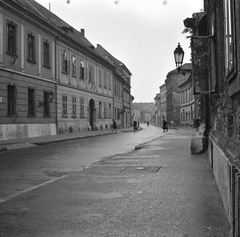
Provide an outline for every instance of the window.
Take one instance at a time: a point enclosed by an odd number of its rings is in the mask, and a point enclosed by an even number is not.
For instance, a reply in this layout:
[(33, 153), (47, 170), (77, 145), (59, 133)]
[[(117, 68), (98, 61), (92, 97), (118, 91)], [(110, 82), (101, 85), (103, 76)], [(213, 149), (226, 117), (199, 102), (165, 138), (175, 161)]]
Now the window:
[(30, 117), (34, 117), (35, 115), (35, 93), (34, 89), (28, 88), (28, 116)]
[(8, 85), (7, 91), (8, 93), (8, 116), (11, 116), (16, 115), (16, 87), (12, 85)]
[(111, 110), (111, 104), (109, 104), (109, 112), (108, 110), (109, 114), (108, 117), (111, 118), (112, 117)]
[(95, 66), (91, 65), (89, 67), (89, 83), (94, 84), (95, 84), (95, 80), (94, 67)]
[(70, 73), (69, 72), (69, 61), (68, 60), (66, 51), (64, 50), (62, 54), (62, 72), (66, 74)]
[(44, 91), (44, 117), (49, 117), (50, 115), (50, 105), (49, 96), (49, 92)]
[(117, 91), (118, 85), (115, 81), (114, 90), (114, 95), (117, 95)]
[(82, 98), (80, 98), (80, 118), (84, 118), (84, 99)]
[(72, 117), (76, 117), (76, 106), (77, 108), (76, 103), (76, 97), (72, 97)]
[(12, 54), (16, 54), (16, 25), (12, 23), (8, 23), (7, 26), (7, 52)]
[(86, 78), (86, 74), (85, 76), (86, 72), (86, 69), (84, 67), (84, 63), (82, 60), (80, 63), (80, 79), (82, 79)]
[(99, 87), (102, 87), (102, 72), (100, 68), (99, 71)]
[(35, 36), (32, 34), (28, 34), (28, 60), (35, 62)]
[(77, 60), (75, 56), (72, 56), (72, 76), (76, 76), (77, 66)]
[(108, 104), (104, 103), (104, 118), (107, 118), (107, 114), (108, 116), (107, 111), (107, 105)]
[(62, 115), (63, 117), (67, 117), (67, 96), (63, 95), (62, 98)]
[(120, 119), (120, 109), (118, 107), (116, 110), (115, 118)]
[(104, 88), (107, 88), (107, 74), (108, 73), (104, 72)]
[(233, 16), (234, 18), (233, 9), (233, 5), (234, 5), (232, 0), (224, 0), (225, 7), (224, 11), (225, 17), (225, 65), (226, 73), (229, 74), (233, 69), (234, 63), (233, 52), (234, 54), (234, 49), (233, 30), (233, 22), (234, 24)]
[(102, 102), (99, 102), (99, 118), (102, 118)]
[(43, 65), (46, 67), (50, 68), (50, 46), (48, 42), (46, 40), (43, 44)]
[(111, 77), (109, 73), (108, 78), (108, 89), (111, 90)]

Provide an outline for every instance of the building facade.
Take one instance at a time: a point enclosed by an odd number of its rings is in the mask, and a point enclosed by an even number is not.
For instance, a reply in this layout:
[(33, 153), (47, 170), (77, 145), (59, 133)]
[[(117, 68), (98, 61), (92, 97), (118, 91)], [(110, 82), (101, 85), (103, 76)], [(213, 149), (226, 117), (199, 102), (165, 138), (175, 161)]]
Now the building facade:
[(166, 120), (167, 120), (166, 109), (166, 85), (164, 82), (164, 84), (160, 86), (160, 123), (162, 126), (164, 118)]
[[(56, 30), (52, 25), (48, 25), (43, 19), (38, 19), (34, 12), (34, 7), (26, 2), (23, 2), (21, 6), (17, 1), (0, 1), (0, 32), (1, 36), (0, 45), (0, 99), (1, 103), (0, 116), (0, 139), (2, 140), (47, 135), (53, 135), (57, 133), (56, 122), (57, 111), (56, 108), (56, 97), (50, 99), (50, 92), (52, 97), (55, 93), (56, 89), (55, 58), (55, 35)], [(45, 27), (47, 24), (47, 30)]]
[(114, 107), (115, 78), (117, 70), (114, 65), (104, 58), (89, 41), (85, 36), (84, 30), (78, 31), (45, 8), (33, 0), (26, 1), (22, 0), (0, 0), (0, 31), (2, 39), (0, 43), (0, 101), (1, 105), (0, 114), (0, 140), (19, 138), (52, 135), (60, 133), (88, 131), (86, 130), (110, 129), (114, 115), (116, 107), (124, 108), (122, 124), (128, 124), (131, 116), (130, 93), (131, 74), (125, 65), (122, 70), (124, 81), (119, 87), (119, 100)]
[(166, 88), (166, 117), (169, 125), (178, 126), (180, 125), (180, 94), (179, 85), (181, 84), (188, 79), (191, 73), (191, 63), (187, 63), (182, 66), (182, 70), (183, 70), (187, 71), (183, 74), (178, 72), (177, 69), (173, 70), (167, 74), (167, 79), (165, 80)]
[(157, 123), (157, 125), (161, 124), (161, 107), (160, 109), (161, 104), (161, 100), (160, 93), (156, 94), (156, 95), (154, 99), (155, 109), (155, 115), (154, 117), (155, 121), (154, 121), (156, 125)]
[(193, 72), (194, 92), (200, 96), (201, 104), (200, 114), (206, 127), (205, 134), (208, 139), (208, 147), (209, 161), (215, 177), (231, 229), (230, 237), (235, 237), (240, 236), (240, 164), (240, 83), (239, 75), (240, 71), (240, 31), (239, 27), (240, 19), (240, 6), (239, 1), (223, 0), (218, 1), (204, 0), (204, 12), (193, 14), (192, 21), (194, 25), (189, 24), (188, 19), (184, 24), (193, 29), (192, 45), (193, 59)]
[(194, 118), (195, 119), (196, 119), (195, 108), (195, 102), (193, 92), (192, 81), (192, 77), (190, 73), (188, 80), (183, 83), (180, 86), (179, 84), (180, 94), (180, 124), (183, 125), (190, 125)]
[(112, 64), (116, 69), (114, 72), (113, 77), (113, 102), (114, 100), (113, 116), (116, 121), (118, 126), (125, 128), (131, 126), (132, 120), (132, 114), (131, 107), (133, 98), (131, 95), (131, 75), (132, 75), (128, 68), (120, 61), (113, 56), (105, 49), (99, 44), (98, 44), (96, 49), (102, 56), (104, 58)]
[(141, 120), (141, 111), (138, 109), (134, 109), (132, 110), (133, 112), (133, 121), (135, 119), (138, 123), (139, 124)]

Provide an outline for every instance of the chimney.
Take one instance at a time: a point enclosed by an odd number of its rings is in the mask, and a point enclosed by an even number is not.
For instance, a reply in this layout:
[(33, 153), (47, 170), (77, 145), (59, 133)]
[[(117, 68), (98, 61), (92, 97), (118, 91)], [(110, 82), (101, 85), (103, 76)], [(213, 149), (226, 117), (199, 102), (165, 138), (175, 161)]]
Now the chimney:
[(85, 30), (82, 28), (80, 32), (81, 32), (82, 36), (85, 37)]

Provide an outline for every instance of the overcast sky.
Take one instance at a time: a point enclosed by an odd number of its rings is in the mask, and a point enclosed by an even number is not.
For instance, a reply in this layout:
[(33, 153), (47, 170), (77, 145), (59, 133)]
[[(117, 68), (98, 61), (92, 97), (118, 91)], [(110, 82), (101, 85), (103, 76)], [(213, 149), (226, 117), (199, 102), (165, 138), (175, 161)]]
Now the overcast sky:
[(66, 0), (36, 0), (48, 9), (51, 5), (51, 11), (76, 29), (85, 28), (85, 36), (95, 47), (99, 43), (116, 58), (123, 62), (132, 73), (131, 88), (131, 92), (134, 97), (134, 102), (153, 102), (156, 95), (159, 91), (159, 87), (164, 83), (168, 72), (175, 69), (175, 65), (173, 53), (179, 41), (185, 53), (184, 63), (190, 62), (190, 40), (186, 38), (186, 34), (181, 34), (184, 28), (183, 21), (188, 17), (192, 17), (193, 12), (200, 12), (203, 8), (203, 0), (70, 0), (68, 4)]

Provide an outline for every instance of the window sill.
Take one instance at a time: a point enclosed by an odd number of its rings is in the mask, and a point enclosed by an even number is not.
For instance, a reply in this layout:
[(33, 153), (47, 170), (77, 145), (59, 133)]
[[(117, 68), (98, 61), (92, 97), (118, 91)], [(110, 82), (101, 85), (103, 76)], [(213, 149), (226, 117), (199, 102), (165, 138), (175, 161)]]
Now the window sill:
[(19, 56), (15, 53), (14, 53), (6, 51), (6, 54), (13, 57), (17, 58)]
[(51, 69), (51, 67), (47, 65), (43, 65), (43, 67), (47, 69)]
[(36, 64), (36, 61), (35, 60), (27, 59), (27, 63), (28, 62), (32, 64)]

